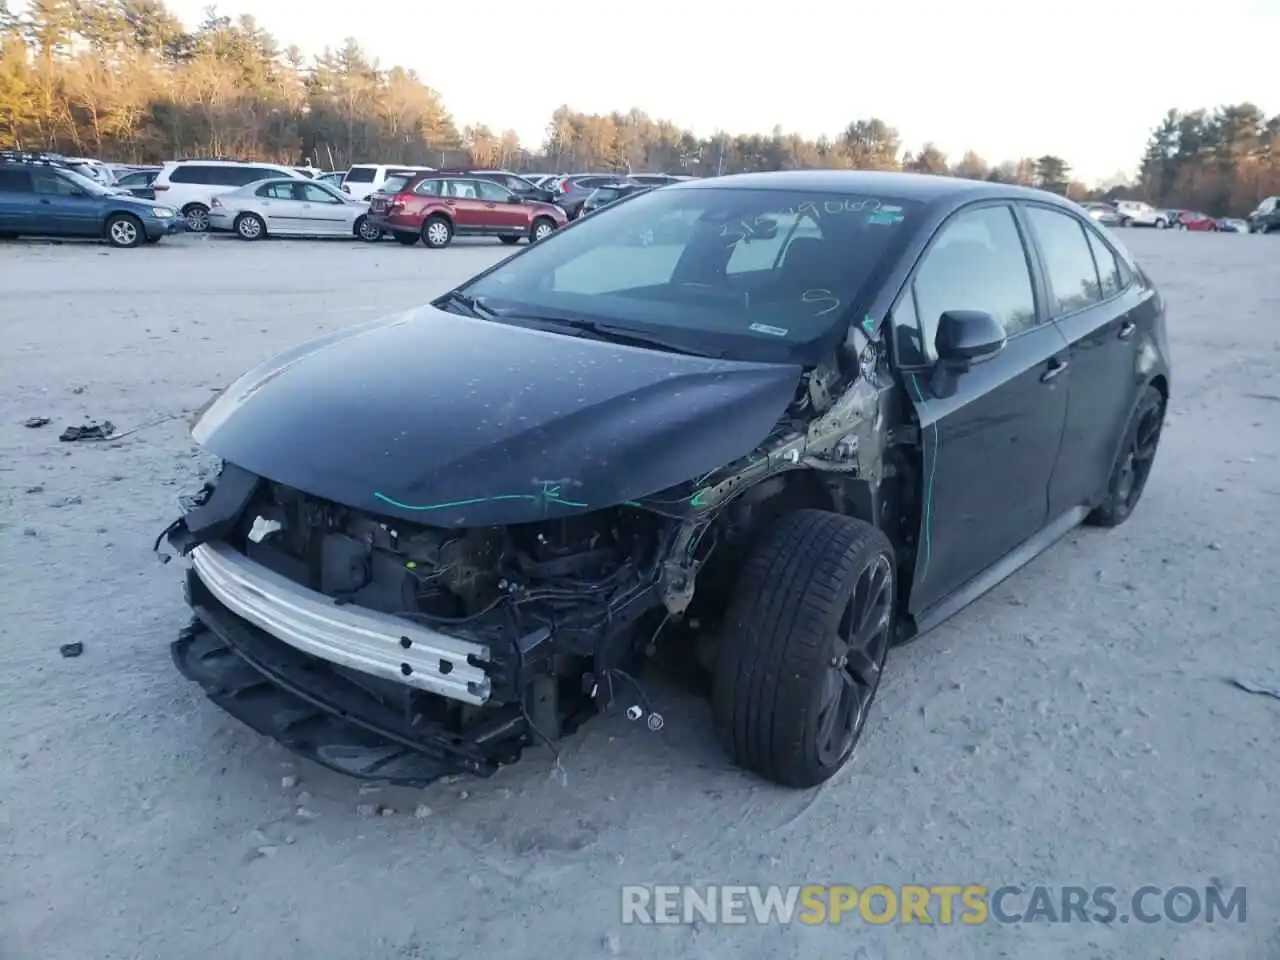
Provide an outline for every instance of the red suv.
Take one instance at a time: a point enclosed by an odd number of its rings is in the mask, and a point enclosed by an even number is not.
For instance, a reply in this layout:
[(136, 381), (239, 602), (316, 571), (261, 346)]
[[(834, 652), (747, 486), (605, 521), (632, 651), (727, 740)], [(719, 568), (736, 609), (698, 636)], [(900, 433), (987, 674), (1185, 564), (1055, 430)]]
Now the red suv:
[(454, 236), (497, 236), (503, 243), (514, 244), (524, 237), (535, 243), (569, 222), (565, 212), (553, 204), (521, 198), (505, 187), (485, 179), (424, 173), (410, 176), (389, 177), (383, 188), (370, 198), (369, 220), (391, 234), (402, 244), (415, 245), (420, 238), (428, 248), (443, 248), (450, 244)]

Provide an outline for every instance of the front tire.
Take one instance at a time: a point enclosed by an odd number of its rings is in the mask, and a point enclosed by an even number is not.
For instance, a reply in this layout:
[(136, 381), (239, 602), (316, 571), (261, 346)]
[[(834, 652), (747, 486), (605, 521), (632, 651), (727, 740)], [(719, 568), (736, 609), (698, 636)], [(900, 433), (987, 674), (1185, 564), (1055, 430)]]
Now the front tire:
[(1128, 217), (1121, 217), (1119, 224), (1122, 227), (1127, 228), (1132, 226), (1132, 220)]
[(209, 208), (200, 203), (192, 203), (182, 209), (182, 215), (186, 221), (188, 232), (203, 233), (209, 231)]
[(362, 216), (355, 222), (354, 232), (357, 237), (362, 240), (370, 243), (379, 241), (382, 237), (382, 230), (371, 222), (366, 216)]
[(422, 229), (422, 240), (427, 247), (433, 249), (443, 249), (451, 243), (453, 236), (453, 228), (447, 219), (441, 216), (433, 215), (424, 222)]
[(139, 246), (145, 240), (145, 232), (141, 223), (136, 217), (128, 214), (114, 214), (107, 219), (105, 226), (105, 237), (110, 246), (120, 248), (130, 248)]
[(1166, 220), (1162, 218), (1157, 218), (1154, 223), (1155, 229), (1163, 230), (1167, 228), (1168, 224)]
[(234, 222), (234, 228), (237, 235), (242, 239), (248, 241), (254, 241), (259, 240), (266, 236), (266, 225), (262, 218), (252, 213), (241, 213)]
[(1160, 391), (1153, 386), (1147, 386), (1134, 409), (1127, 426), (1120, 452), (1109, 479), (1105, 498), (1086, 519), (1087, 524), (1102, 527), (1114, 527), (1124, 522), (1132, 513), (1144, 491), (1157, 450), (1165, 414), (1165, 401)]
[(781, 517), (749, 555), (728, 609), (713, 672), (712, 710), (717, 734), (735, 763), (775, 783), (796, 788), (813, 787), (829, 779), (848, 762), (864, 727), (893, 637), (896, 569), (892, 545), (878, 528), (861, 521), (827, 511), (801, 510)]

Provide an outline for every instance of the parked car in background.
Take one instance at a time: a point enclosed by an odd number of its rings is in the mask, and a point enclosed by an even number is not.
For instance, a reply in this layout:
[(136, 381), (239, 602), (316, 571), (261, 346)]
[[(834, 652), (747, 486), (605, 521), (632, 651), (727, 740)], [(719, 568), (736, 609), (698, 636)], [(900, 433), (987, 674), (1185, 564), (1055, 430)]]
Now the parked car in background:
[(1227, 218), (1218, 220), (1218, 229), (1220, 232), (1241, 233), (1245, 233), (1249, 232), (1249, 225), (1246, 220), (1235, 218)]
[(109, 188), (114, 185), (116, 178), (110, 166), (102, 161), (93, 158), (79, 157), (63, 157), (62, 162), (70, 169)]
[(554, 202), (565, 211), (571, 221), (581, 214), (582, 207), (593, 191), (601, 187), (635, 182), (624, 175), (612, 174), (573, 174), (561, 178), (552, 189), (555, 197)]
[(1217, 232), (1219, 228), (1217, 219), (1198, 211), (1186, 210), (1176, 211), (1177, 217), (1175, 225), (1178, 229), (1197, 232)]
[(1117, 226), (1120, 222), (1120, 216), (1113, 205), (1103, 202), (1086, 202), (1081, 205), (1093, 221), (1106, 226)]
[(55, 156), (0, 150), (0, 237), (32, 236), (100, 239), (115, 247), (135, 247), (145, 242), (153, 243), (184, 229), (184, 223), (175, 208), (117, 191), (79, 173)]
[[(348, 776), (416, 784), (463, 772), (487, 777), (539, 742), (557, 746), (589, 716), (641, 701), (651, 730), (663, 726), (633, 679), (660, 649), (705, 670), (708, 725), (733, 763), (779, 785), (808, 789), (832, 778), (854, 758), (893, 645), (924, 634), (1006, 579), (1081, 523), (1116, 528), (1135, 513), (1157, 456), (1171, 383), (1164, 300), (1139, 264), (1074, 204), (1052, 194), (1009, 185), (894, 173), (822, 170), (748, 174), (651, 190), (499, 263), (409, 314), (345, 329), (261, 363), (218, 394), (193, 423), (193, 440), (224, 465), (161, 535), (189, 563), (184, 593), (193, 617), (171, 646), (176, 667), (243, 723)], [(669, 220), (686, 228), (672, 249), (628, 256), (639, 235)], [(662, 630), (676, 616), (702, 629)]]
[(372, 194), (380, 189), (389, 176), (432, 172), (434, 168), (409, 165), (355, 164), (350, 167), (342, 180), (341, 189), (357, 200), (366, 199)]
[(483, 179), (500, 184), (523, 198), (545, 202), (554, 202), (556, 196), (554, 192), (534, 183), (526, 177), (505, 170), (469, 169), (442, 169), (434, 172), (455, 176), (467, 176)]
[(162, 168), (157, 166), (152, 168), (137, 169), (117, 175), (114, 186), (140, 198), (155, 200), (155, 193), (152, 186)]
[(234, 231), (243, 240), (259, 240), (269, 236), (320, 237), (355, 237), (372, 242), (381, 238), (381, 231), (370, 222), (368, 201), (354, 199), (329, 184), (291, 178), (279, 178), (258, 182), (212, 198), (209, 219), (210, 230)]
[(623, 184), (608, 185), (596, 188), (587, 198), (583, 204), (580, 216), (586, 216), (627, 198), (655, 189), (654, 185), (639, 183), (621, 183)]
[(330, 172), (324, 172), (318, 175), (315, 179), (319, 182), (325, 183), (332, 186), (336, 189), (340, 189), (342, 183), (347, 171), (332, 171)]
[(420, 240), (431, 249), (447, 247), (455, 236), (493, 236), (510, 245), (526, 238), (533, 242), (540, 241), (568, 222), (565, 212), (557, 205), (523, 198), (499, 184), (477, 177), (432, 174), (411, 177), (393, 194), (381, 192), (372, 196), (369, 214), (371, 222), (405, 245), (414, 245)]
[(1119, 225), (1125, 227), (1154, 227), (1160, 229), (1171, 227), (1171, 215), (1165, 211), (1159, 210), (1144, 201), (1118, 200), (1114, 203), (1119, 219)]
[(1280, 231), (1280, 196), (1270, 196), (1261, 201), (1259, 205), (1248, 217), (1249, 232), (1264, 234), (1274, 231)]
[(291, 167), (278, 164), (219, 160), (179, 160), (166, 163), (150, 186), (158, 199), (180, 211), (191, 232), (205, 232), (208, 228), (211, 203), (213, 197), (264, 179), (284, 177), (302, 180), (307, 179)]

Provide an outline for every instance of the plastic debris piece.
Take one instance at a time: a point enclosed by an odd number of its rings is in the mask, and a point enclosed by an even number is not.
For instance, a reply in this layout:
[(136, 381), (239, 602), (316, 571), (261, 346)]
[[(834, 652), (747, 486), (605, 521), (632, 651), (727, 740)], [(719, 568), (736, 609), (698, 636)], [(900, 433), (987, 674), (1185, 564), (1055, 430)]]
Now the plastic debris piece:
[(76, 427), (67, 427), (58, 438), (63, 442), (70, 442), (92, 440), (105, 440), (111, 438), (115, 431), (114, 425), (109, 421), (103, 421), (99, 423), (91, 423)]

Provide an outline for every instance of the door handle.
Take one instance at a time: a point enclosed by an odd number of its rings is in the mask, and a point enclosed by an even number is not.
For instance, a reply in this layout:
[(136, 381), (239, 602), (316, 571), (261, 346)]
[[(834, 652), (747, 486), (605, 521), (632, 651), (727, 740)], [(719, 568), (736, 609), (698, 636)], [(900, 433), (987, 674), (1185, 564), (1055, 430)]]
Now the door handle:
[(1054, 357), (1049, 363), (1048, 367), (1042, 375), (1040, 379), (1042, 383), (1046, 383), (1052, 380), (1065, 370), (1068, 366), (1068, 362)]
[(1126, 319), (1121, 325), (1118, 332), (1118, 338), (1124, 340), (1132, 336), (1136, 331), (1137, 327), (1136, 323), (1131, 320)]
[(456, 205), (456, 201), (451, 199), (444, 200), (445, 205), (452, 207)]
[(51, 201), (46, 198), (42, 198), (39, 202), (41, 204), (47, 205), (51, 203)]

